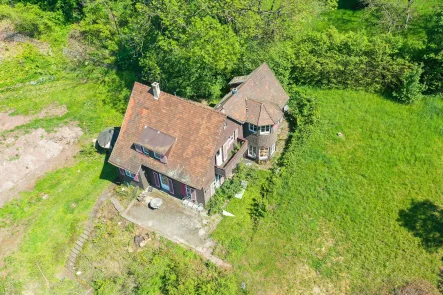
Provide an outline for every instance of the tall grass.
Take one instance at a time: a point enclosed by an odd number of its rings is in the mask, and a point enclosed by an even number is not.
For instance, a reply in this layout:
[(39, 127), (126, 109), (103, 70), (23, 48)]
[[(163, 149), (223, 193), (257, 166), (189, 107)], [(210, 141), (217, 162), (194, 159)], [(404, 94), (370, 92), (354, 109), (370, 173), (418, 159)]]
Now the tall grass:
[[(318, 99), (320, 119), (307, 142), (294, 148), (289, 164), (281, 175), (283, 185), (275, 187), (276, 197), (271, 203), (271, 212), (254, 234), (248, 212), (235, 203), (229, 205), (228, 210), (240, 218), (223, 220), (214, 235), (225, 247), (226, 255), (234, 264), (238, 264), (238, 276), (249, 283), (255, 291), (271, 292), (279, 286), (287, 286), (286, 292), (311, 293), (317, 288), (327, 293), (347, 293), (372, 294), (394, 288), (417, 279), (424, 279), (437, 286), (442, 249), (431, 251), (423, 245), (423, 241), (402, 225), (401, 210), (408, 211), (412, 201), (429, 200), (437, 206), (443, 207), (442, 163), (441, 152), (443, 145), (443, 104), (440, 98), (429, 97), (416, 106), (403, 106), (368, 93), (334, 90), (329, 91), (307, 90)], [(250, 194), (246, 194), (246, 206), (254, 198), (260, 197), (260, 190), (252, 188)], [(242, 244), (241, 250), (232, 245)], [(336, 136), (340, 131), (344, 137)]]

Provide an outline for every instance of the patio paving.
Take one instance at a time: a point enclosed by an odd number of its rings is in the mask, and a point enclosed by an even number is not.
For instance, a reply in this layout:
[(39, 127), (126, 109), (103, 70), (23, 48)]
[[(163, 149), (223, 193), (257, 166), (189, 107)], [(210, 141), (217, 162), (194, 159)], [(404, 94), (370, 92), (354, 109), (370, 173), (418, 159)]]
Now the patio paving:
[[(120, 214), (125, 218), (141, 226), (159, 233), (160, 235), (173, 241), (179, 243), (189, 246), (201, 252), (211, 252), (214, 245), (212, 241), (207, 239), (208, 235), (212, 228), (215, 228), (214, 222), (219, 223), (212, 219), (205, 214), (197, 212), (190, 208), (184, 206), (180, 200), (158, 190), (154, 189), (141, 203), (135, 200)], [(148, 207), (148, 203), (153, 198), (159, 198), (163, 200), (163, 203), (159, 209), (154, 210)]]

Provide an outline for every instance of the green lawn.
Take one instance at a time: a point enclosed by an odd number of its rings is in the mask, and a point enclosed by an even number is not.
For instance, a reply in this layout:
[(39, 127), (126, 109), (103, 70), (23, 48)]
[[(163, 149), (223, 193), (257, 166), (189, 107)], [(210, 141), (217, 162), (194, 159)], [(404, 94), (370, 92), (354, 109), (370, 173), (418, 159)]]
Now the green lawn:
[[(223, 255), (235, 265), (237, 276), (247, 284), (251, 290), (260, 294), (274, 293), (309, 294), (319, 290), (329, 294), (345, 293), (372, 294), (387, 290), (417, 279), (424, 279), (437, 286), (439, 266), (441, 267), (443, 228), (441, 220), (443, 204), (442, 166), (443, 132), (443, 104), (441, 98), (429, 98), (415, 106), (404, 106), (371, 94), (360, 92), (306, 90), (318, 99), (320, 119), (309, 139), (303, 144), (293, 143), (291, 155), (287, 155), (290, 164), (279, 175), (283, 184), (275, 186), (276, 197), (271, 202), (269, 215), (263, 220), (255, 233), (248, 213), (254, 198), (260, 198), (260, 182), (255, 182), (246, 193), (244, 200), (233, 200), (226, 209), (234, 214), (236, 218), (225, 218), (213, 235), (224, 246), (216, 251)], [(266, 174), (258, 179), (266, 182)], [(342, 138), (337, 136), (338, 131), (344, 134)]]

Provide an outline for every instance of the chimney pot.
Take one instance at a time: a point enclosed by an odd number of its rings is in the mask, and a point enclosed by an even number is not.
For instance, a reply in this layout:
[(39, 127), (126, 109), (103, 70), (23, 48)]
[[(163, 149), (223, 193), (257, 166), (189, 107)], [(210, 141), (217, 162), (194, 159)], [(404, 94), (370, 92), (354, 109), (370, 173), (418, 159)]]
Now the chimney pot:
[(160, 96), (160, 87), (158, 82), (154, 82), (153, 84), (152, 82), (152, 87), (153, 91), (154, 99), (158, 100)]

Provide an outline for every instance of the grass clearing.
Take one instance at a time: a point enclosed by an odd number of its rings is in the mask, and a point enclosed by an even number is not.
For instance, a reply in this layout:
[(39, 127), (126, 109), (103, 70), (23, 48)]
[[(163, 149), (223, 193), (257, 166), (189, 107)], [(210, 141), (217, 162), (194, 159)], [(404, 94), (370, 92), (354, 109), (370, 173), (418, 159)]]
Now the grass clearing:
[[(40, 128), (50, 131), (55, 128), (71, 124), (80, 126), (84, 133), (79, 143), (83, 148), (80, 154), (69, 166), (47, 174), (39, 180), (32, 191), (22, 193), (22, 197), (6, 204), (0, 211), (0, 231), (14, 231), (20, 229), (23, 236), (18, 248), (13, 254), (5, 258), (0, 277), (0, 293), (13, 294), (29, 291), (35, 294), (70, 294), (79, 287), (74, 281), (60, 280), (56, 277), (65, 263), (69, 251), (84, 225), (97, 198), (116, 176), (115, 168), (104, 163), (104, 156), (98, 154), (93, 150), (91, 142), (104, 127), (117, 126), (121, 123), (122, 115), (103, 103), (104, 99), (109, 93), (109, 89), (97, 79), (102, 73), (72, 64), (62, 53), (62, 43), (58, 43), (52, 49), (51, 55), (45, 55), (29, 43), (20, 55), (1, 61), (0, 74), (0, 112), (14, 110), (13, 115), (34, 115), (51, 105), (65, 105), (68, 112), (61, 116), (37, 118), (25, 124), (4, 132), (3, 137), (11, 133), (16, 137), (33, 129)], [(69, 30), (65, 28), (54, 33), (59, 34), (66, 33), (58, 40), (66, 40), (66, 35)]]
[[(368, 93), (335, 90), (323, 91), (306, 90), (318, 98), (320, 119), (307, 143), (294, 147), (289, 166), (281, 173), (282, 185), (275, 188), (276, 196), (271, 205), (273, 209), (262, 222), (257, 232), (252, 232), (252, 223), (248, 218), (249, 212), (234, 202), (229, 205), (227, 210), (238, 216), (231, 219), (225, 218), (213, 235), (223, 244), (227, 259), (237, 266), (238, 279), (246, 280), (251, 289), (259, 294), (276, 293), (294, 293), (311, 294), (318, 290), (328, 293), (345, 293), (372, 294), (393, 288), (417, 279), (424, 279), (436, 286), (439, 279), (438, 274), (443, 251), (439, 247), (431, 249), (423, 243), (423, 237), (442, 235), (440, 228), (409, 230), (404, 224), (415, 220), (403, 220), (401, 216), (412, 216), (401, 212), (411, 212), (412, 201), (423, 203), (426, 199), (438, 207), (443, 207), (442, 163), (441, 151), (443, 147), (443, 104), (441, 98), (431, 97), (415, 106), (404, 106)], [(250, 188), (240, 202), (247, 207), (253, 198), (259, 197), (260, 189), (258, 184)], [(337, 137), (337, 132), (343, 132), (344, 138)], [(432, 212), (424, 212), (425, 216), (432, 216)], [(416, 222), (420, 223), (420, 216), (415, 216)], [(285, 285), (288, 289), (277, 289)], [(232, 247), (239, 243), (242, 247)]]

